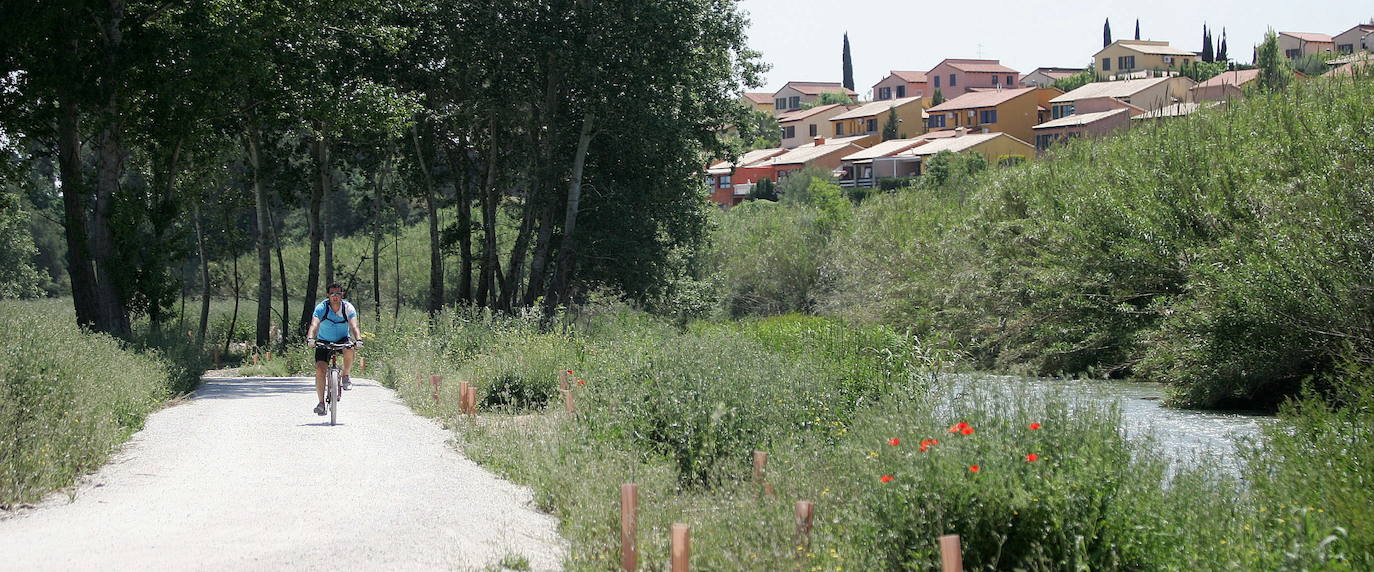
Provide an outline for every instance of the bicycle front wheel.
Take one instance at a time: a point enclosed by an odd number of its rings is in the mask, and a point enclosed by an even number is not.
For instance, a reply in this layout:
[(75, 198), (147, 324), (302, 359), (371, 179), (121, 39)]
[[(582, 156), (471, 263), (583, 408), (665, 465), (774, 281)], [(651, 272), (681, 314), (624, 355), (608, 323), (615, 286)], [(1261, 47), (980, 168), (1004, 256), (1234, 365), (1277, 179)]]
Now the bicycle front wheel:
[(328, 406), (330, 413), (330, 425), (336, 425), (339, 399), (340, 383), (340, 370), (332, 368), (328, 371), (327, 382), (327, 389)]

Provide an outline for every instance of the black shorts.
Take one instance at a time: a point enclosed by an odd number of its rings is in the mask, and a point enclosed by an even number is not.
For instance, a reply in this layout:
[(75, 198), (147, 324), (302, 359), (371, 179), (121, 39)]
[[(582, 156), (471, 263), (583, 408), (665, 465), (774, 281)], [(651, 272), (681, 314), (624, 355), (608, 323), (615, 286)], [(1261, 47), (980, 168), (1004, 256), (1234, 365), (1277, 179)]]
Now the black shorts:
[[(329, 363), (331, 350), (317, 345), (315, 348), (315, 361), (318, 363)], [(350, 343), (351, 339), (349, 336), (342, 339), (333, 341), (327, 340), (318, 340), (319, 343)]]

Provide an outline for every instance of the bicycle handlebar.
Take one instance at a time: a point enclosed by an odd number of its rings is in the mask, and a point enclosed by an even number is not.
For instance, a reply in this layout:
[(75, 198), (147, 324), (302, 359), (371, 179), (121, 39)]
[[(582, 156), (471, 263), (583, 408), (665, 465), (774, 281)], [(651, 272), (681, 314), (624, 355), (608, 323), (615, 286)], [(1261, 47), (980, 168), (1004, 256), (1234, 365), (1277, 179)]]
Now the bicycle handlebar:
[(316, 340), (315, 344), (316, 346), (331, 350), (340, 350), (353, 348), (357, 345), (356, 342), (351, 341), (347, 343), (342, 343), (319, 340)]

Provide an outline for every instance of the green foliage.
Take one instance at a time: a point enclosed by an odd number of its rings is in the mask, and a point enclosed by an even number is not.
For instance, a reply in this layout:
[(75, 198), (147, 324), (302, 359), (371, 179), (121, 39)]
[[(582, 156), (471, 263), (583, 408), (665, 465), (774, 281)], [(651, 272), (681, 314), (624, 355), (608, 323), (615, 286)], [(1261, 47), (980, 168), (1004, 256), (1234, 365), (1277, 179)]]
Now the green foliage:
[(948, 184), (963, 183), (970, 177), (987, 169), (986, 159), (980, 154), (975, 152), (959, 153), (948, 151), (941, 151), (929, 159), (924, 166), (923, 183), (932, 186), (944, 186)]
[(941, 104), (945, 102), (946, 100), (940, 88), (936, 87), (934, 91), (932, 98), (931, 106), (933, 107)]
[(1326, 61), (1330, 56), (1326, 54), (1314, 54), (1306, 54), (1294, 59), (1290, 60), (1290, 64), (1293, 70), (1301, 73), (1309, 77), (1317, 77), (1327, 72), (1329, 67)]
[(134, 353), (109, 336), (80, 331), (74, 327), (68, 300), (0, 303), (0, 328), (8, 332), (23, 332), (10, 338), (6, 352), (0, 352), (0, 507), (34, 502), (52, 490), (68, 485), (77, 477), (100, 466), (121, 442), (142, 426), (145, 416), (161, 404), (173, 388), (186, 389), (177, 365), (157, 351)]
[(791, 206), (766, 201), (750, 201), (733, 208), (723, 216), (706, 261), (710, 273), (720, 285), (721, 302), (730, 315), (760, 314), (765, 315), (808, 310), (812, 305), (813, 290), (817, 285), (825, 238), (819, 222), (823, 214), (816, 208), (807, 205)]
[(741, 106), (746, 108), (740, 112), (746, 117), (738, 126), (739, 136), (745, 150), (773, 148), (778, 147), (781, 143), (781, 129), (776, 115), (747, 106)]
[(748, 200), (766, 200), (775, 202), (779, 200), (773, 180), (769, 177), (764, 177), (755, 183), (748, 196)]
[(20, 207), (19, 198), (6, 190), (0, 189), (0, 299), (37, 297), (44, 292), (41, 288), (43, 281), (39, 271), (34, 267), (33, 260), (37, 253), (29, 226), (29, 217)]
[(810, 109), (822, 106), (836, 104), (842, 104), (847, 105), (855, 102), (847, 93), (839, 91), (827, 91), (821, 93), (816, 101), (808, 103), (802, 105), (802, 109)]
[(889, 113), (884, 124), (882, 134), (882, 140), (885, 141), (898, 138), (900, 133), (899, 130), (899, 122), (896, 111), (895, 106), (889, 109)]
[(1057, 79), (1049, 85), (1051, 87), (1056, 88), (1067, 93), (1085, 85), (1096, 81), (1095, 65), (1091, 65), (1082, 72), (1063, 78)]
[(1194, 80), (1200, 83), (1228, 70), (1228, 63), (1224, 61), (1208, 62), (1197, 61), (1180, 67), (1180, 75)]
[(1258, 88), (1264, 91), (1272, 92), (1284, 89), (1291, 80), (1291, 68), (1287, 59), (1283, 57), (1280, 51), (1277, 35), (1272, 28), (1267, 31), (1264, 41), (1259, 47), (1256, 62), (1261, 71), (1258, 82)]

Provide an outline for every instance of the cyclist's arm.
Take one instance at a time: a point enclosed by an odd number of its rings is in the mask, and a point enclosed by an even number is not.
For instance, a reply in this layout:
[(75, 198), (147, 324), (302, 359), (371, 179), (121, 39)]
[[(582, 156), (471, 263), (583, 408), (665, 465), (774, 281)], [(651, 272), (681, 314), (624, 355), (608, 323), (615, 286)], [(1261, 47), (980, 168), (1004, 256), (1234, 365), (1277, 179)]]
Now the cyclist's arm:
[(319, 317), (313, 317), (307, 333), (307, 338), (312, 339), (316, 337), (317, 331), (321, 322)]
[(361, 342), (362, 338), (361, 332), (356, 315), (353, 317), (349, 318), (348, 322), (352, 333), (353, 338), (351, 339)]

